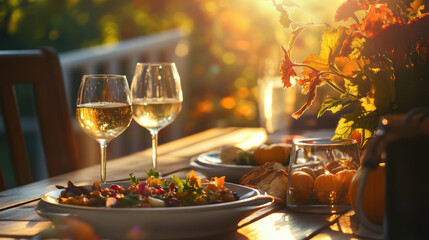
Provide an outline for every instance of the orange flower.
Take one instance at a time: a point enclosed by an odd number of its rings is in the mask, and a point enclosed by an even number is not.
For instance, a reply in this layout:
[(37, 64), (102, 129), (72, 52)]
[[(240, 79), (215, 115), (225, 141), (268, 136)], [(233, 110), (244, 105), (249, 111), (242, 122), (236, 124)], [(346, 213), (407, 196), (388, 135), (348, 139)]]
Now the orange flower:
[(395, 17), (392, 11), (388, 8), (387, 4), (379, 4), (377, 5), (371, 5), (367, 14), (363, 20), (361, 27), (362, 31), (364, 32), (366, 37), (372, 37), (380, 31), (382, 30), (382, 28), (397, 22)]
[(193, 170), (192, 169), (188, 176), (189, 178), (189, 184), (194, 187), (196, 188), (200, 188), (201, 186), (201, 182), (200, 177), (197, 176)]

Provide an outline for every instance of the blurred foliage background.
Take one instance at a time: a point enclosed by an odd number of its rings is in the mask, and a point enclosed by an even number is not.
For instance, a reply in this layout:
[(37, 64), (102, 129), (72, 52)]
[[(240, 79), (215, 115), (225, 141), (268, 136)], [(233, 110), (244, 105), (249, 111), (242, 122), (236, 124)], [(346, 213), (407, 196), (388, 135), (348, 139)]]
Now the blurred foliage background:
[[(258, 126), (257, 95), (257, 87), (258, 69), (263, 58), (280, 55), (280, 45), (288, 39), (288, 30), (282, 28), (278, 21), (279, 17), (270, 0), (134, 0), (54, 0), (1, 0), (0, 5), (0, 46), (1, 50), (12, 49), (26, 49), (50, 46), (62, 52), (114, 42), (154, 33), (173, 28), (181, 28), (191, 33), (190, 84), (192, 115), (185, 131), (190, 134), (212, 127), (221, 126)], [(336, 0), (320, 1), (312, 0), (303, 0), (298, 2), (328, 23), (333, 23), (335, 7), (324, 8), (329, 4), (337, 5), (343, 1)], [(318, 51), (319, 39), (312, 34), (308, 34), (306, 40), (299, 43), (301, 53), (295, 50), (299, 61), (299, 55), (305, 56), (310, 51)], [(313, 17), (301, 11), (297, 11), (291, 17), (300, 21), (317, 21)]]
[(251, 0), (220, 1), (216, 0), (190, 0), (184, 1), (162, 0), (131, 0), (127, 1), (107, 0), (5, 0), (0, 5), (0, 49), (29, 49), (49, 45), (62, 52), (108, 43), (112, 43), (139, 36), (146, 35), (174, 28), (181, 28), (191, 32), (190, 70), (190, 91), (193, 98), (186, 100), (192, 102), (192, 116), (186, 127), (186, 133), (197, 132), (211, 127), (232, 125), (257, 126), (256, 85), (259, 60), (270, 54), (274, 46), (279, 49), (280, 38), (285, 38), (280, 34), (281, 28), (277, 21), (276, 13), (269, 1)]

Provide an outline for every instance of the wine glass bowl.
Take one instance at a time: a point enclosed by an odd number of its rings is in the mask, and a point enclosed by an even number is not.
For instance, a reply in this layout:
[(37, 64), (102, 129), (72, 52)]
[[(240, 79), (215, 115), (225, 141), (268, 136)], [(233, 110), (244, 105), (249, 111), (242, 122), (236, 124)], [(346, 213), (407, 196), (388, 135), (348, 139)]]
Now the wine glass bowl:
[(132, 118), (132, 110), (130, 93), (126, 77), (122, 75), (102, 74), (94, 74), (92, 75), (84, 75), (79, 90), (77, 100), (76, 117), (79, 127), (89, 136), (99, 142), (101, 151), (101, 161), (100, 176), (102, 184), (106, 182), (106, 149), (109, 142), (121, 134), (130, 125)]
[(137, 63), (137, 64), (131, 87), (131, 93), (133, 109), (133, 117), (136, 122), (150, 132), (152, 136), (152, 156), (153, 168), (157, 170), (157, 155), (158, 133), (159, 131), (174, 121), (176, 117), (180, 112), (182, 107), (183, 95), (181, 87), (180, 78), (176, 67), (174, 63)]
[(351, 208), (349, 196), (349, 189), (350, 183), (359, 165), (359, 152), (357, 142), (354, 140), (346, 139), (338, 141), (333, 141), (330, 139), (324, 138), (304, 139), (295, 139), (293, 143), (289, 168), (289, 172), (287, 196), (287, 205), (290, 209), (302, 212), (321, 213), (336, 213), (345, 211)]

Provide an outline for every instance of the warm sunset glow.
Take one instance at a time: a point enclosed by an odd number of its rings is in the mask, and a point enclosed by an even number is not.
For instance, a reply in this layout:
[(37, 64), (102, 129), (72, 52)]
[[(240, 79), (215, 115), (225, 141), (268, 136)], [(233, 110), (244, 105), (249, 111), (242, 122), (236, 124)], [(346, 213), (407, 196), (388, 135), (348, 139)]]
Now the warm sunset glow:
[(275, 239), (279, 236), (281, 236), (285, 239), (295, 239), (292, 228), (290, 230), (290, 225), (286, 224), (282, 224), (283, 228), (277, 228), (275, 223), (287, 222), (290, 221), (288, 216), (283, 213), (273, 213), (266, 217), (245, 227), (239, 229), (238, 232), (246, 236), (246, 230), (258, 229), (258, 235), (253, 236), (258, 239)]
[(259, 146), (266, 142), (267, 138), (267, 136), (264, 132), (260, 132), (255, 134), (254, 134), (250, 137), (247, 138), (246, 141), (242, 141), (242, 142), (236, 145), (238, 147), (242, 149), (249, 149), (256, 146)]

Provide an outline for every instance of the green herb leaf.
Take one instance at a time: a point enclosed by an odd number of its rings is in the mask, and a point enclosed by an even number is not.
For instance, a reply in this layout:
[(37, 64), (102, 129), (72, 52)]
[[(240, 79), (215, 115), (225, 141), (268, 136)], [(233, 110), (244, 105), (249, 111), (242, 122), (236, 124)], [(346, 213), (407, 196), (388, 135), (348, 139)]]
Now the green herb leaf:
[(201, 190), (204, 188), (197, 188), (191, 185), (190, 182), (188, 175), (185, 174), (185, 179), (181, 179), (175, 176), (175, 175), (170, 178), (174, 181), (175, 181), (179, 188), (178, 192), (176, 193), (181, 194), (185, 194), (182, 198), (182, 203), (185, 205), (192, 205), (192, 203), (199, 197), (203, 197), (205, 193)]
[(148, 177), (151, 177), (152, 176), (156, 178), (159, 178), (160, 176), (159, 172), (155, 171), (156, 170), (150, 169), (149, 172), (146, 168), (145, 171)]
[(130, 183), (132, 184), (139, 185), (139, 181), (140, 182), (133, 174), (134, 173), (131, 173), (129, 174), (130, 178)]
[(161, 183), (161, 187), (164, 188), (169, 188), (169, 185), (167, 181), (165, 181)]
[(175, 176), (174, 174), (171, 178), (178, 186), (179, 188), (179, 190), (183, 190), (185, 182), (185, 180)]
[(141, 199), (141, 195), (139, 194), (130, 193), (130, 194), (125, 195), (124, 197), (119, 199), (119, 207), (124, 207), (122, 208), (131, 207), (135, 207), (140, 203)]

